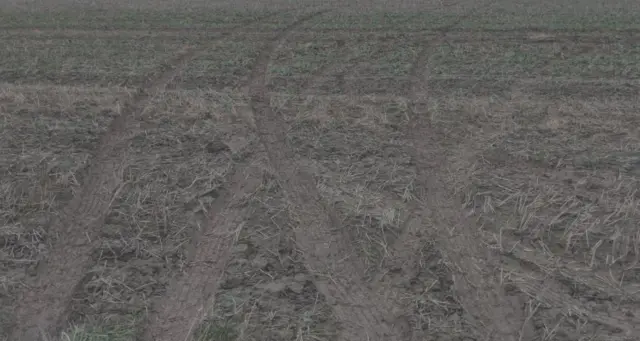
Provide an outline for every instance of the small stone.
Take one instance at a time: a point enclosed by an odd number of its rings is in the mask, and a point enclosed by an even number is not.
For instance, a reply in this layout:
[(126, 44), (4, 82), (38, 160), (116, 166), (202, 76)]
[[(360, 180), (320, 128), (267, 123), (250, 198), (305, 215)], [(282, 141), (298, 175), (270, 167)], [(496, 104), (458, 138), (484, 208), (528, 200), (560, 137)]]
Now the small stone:
[(243, 253), (247, 251), (248, 249), (248, 245), (246, 244), (238, 244), (233, 248), (233, 252), (236, 253)]
[(256, 267), (261, 269), (267, 266), (268, 264), (268, 260), (264, 257), (260, 255), (258, 255), (253, 259), (252, 264)]
[(206, 150), (210, 153), (215, 154), (224, 151), (229, 151), (230, 149), (225, 143), (220, 140), (216, 140), (209, 142), (206, 147)]
[(286, 287), (286, 285), (284, 283), (280, 282), (272, 282), (264, 285), (264, 289), (273, 293), (277, 293), (283, 291)]
[(460, 316), (458, 314), (454, 314), (450, 316), (449, 319), (450, 322), (455, 323), (457, 324), (460, 320)]
[(294, 293), (299, 294), (304, 290), (304, 285), (301, 283), (297, 282), (293, 282), (288, 285), (289, 289), (291, 289)]
[(294, 279), (296, 282), (305, 283), (308, 279), (307, 275), (303, 274), (296, 274), (294, 277)]

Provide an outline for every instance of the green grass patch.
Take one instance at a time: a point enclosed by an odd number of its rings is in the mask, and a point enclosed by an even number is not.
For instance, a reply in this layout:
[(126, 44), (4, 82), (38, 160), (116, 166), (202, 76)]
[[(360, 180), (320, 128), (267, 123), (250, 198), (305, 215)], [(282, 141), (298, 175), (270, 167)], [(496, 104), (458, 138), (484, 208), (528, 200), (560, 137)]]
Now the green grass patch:
[(326, 40), (315, 40), (293, 41), (283, 46), (277, 50), (272, 62), (269, 67), (269, 73), (274, 76), (288, 77), (293, 76), (306, 75), (313, 72), (324, 65), (332, 62), (331, 58), (336, 54), (338, 48), (336, 41)]
[(569, 2), (562, 2), (547, 0), (524, 3), (509, 1), (501, 1), (486, 8), (481, 8), (468, 18), (459, 24), (458, 27), (472, 29), (524, 29), (528, 28), (535, 29), (572, 30), (617, 30), (636, 29), (640, 28), (640, 7), (637, 2), (615, 0), (611, 1), (595, 0), (577, 0)]
[(364, 64), (357, 65), (349, 71), (355, 77), (387, 77), (408, 76), (412, 66), (421, 48), (418, 44), (398, 38), (397, 40), (392, 40), (392, 43), (381, 43), (380, 46), (371, 45), (366, 47), (369, 52), (370, 56), (366, 59)]
[(232, 40), (228, 40), (217, 42), (207, 49), (207, 52), (201, 55), (190, 63), (177, 82), (178, 86), (191, 89), (196, 88), (207, 88), (211, 87), (215, 88), (229, 86), (235, 86), (241, 83), (247, 79), (264, 43), (256, 38), (243, 37)]
[(614, 13), (593, 15), (587, 14), (535, 14), (501, 13), (497, 12), (478, 16), (464, 21), (459, 26), (460, 28), (475, 29), (539, 29), (562, 30), (570, 31), (573, 30), (615, 30), (640, 29), (640, 16), (629, 14), (618, 14)]

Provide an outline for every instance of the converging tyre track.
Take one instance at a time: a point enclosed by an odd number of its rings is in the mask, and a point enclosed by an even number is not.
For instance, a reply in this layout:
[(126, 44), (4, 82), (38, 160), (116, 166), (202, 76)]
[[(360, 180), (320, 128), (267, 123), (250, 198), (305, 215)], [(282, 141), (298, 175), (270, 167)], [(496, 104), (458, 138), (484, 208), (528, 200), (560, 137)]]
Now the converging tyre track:
[(287, 144), (286, 124), (281, 116), (271, 108), (266, 86), (267, 67), (276, 48), (292, 29), (301, 23), (325, 12), (321, 11), (306, 16), (282, 31), (261, 53), (252, 74), (249, 90), (256, 129), (260, 139), (266, 150), (277, 179), (284, 190), (291, 208), (290, 212), (298, 226), (295, 230), (296, 241), (304, 255), (306, 266), (315, 277), (314, 284), (332, 306), (335, 315), (342, 327), (339, 336), (340, 340), (350, 341), (369, 340), (375, 341), (402, 340), (401, 331), (388, 320), (393, 309), (390, 302), (370, 291), (361, 278), (364, 273), (365, 266), (357, 257), (346, 233), (340, 231), (340, 224), (334, 213), (324, 203), (316, 187), (315, 181), (309, 173), (301, 169), (292, 150)]
[[(137, 115), (141, 115), (155, 95), (163, 91), (172, 80), (186, 67), (189, 62), (205, 51), (188, 46), (165, 64), (157, 77), (151, 78), (123, 105), (118, 116), (111, 123), (106, 133), (102, 136), (98, 149), (86, 176), (88, 181), (84, 183), (79, 192), (62, 211), (60, 216), (53, 217), (48, 228), (51, 248), (47, 258), (40, 261), (38, 266), (37, 277), (32, 284), (27, 284), (18, 295), (15, 316), (17, 325), (13, 328), (10, 339), (17, 341), (33, 341), (55, 337), (66, 325), (72, 296), (91, 262), (91, 254), (100, 229), (113, 201), (117, 196), (123, 185), (123, 171), (127, 164), (126, 148), (131, 132), (129, 125)], [(275, 15), (270, 14), (256, 20), (238, 25), (235, 29), (241, 29), (247, 25)], [(231, 34), (233, 29), (214, 38), (219, 39)]]
[[(476, 326), (478, 336), (486, 340), (505, 341), (533, 341), (534, 332), (530, 317), (524, 314), (525, 301), (519, 297), (507, 295), (500, 283), (500, 279), (493, 275), (495, 269), (499, 268), (491, 253), (482, 244), (473, 222), (464, 219), (460, 208), (455, 205), (454, 192), (445, 179), (449, 177), (447, 168), (457, 159), (465, 147), (461, 146), (459, 151), (450, 150), (450, 146), (443, 144), (444, 136), (439, 136), (426, 117), (427, 111), (413, 108), (428, 99), (429, 93), (428, 83), (429, 43), (424, 43), (411, 70), (412, 84), (409, 109), (412, 121), (408, 133), (411, 143), (410, 151), (416, 161), (418, 172), (418, 179), (422, 192), (418, 202), (413, 201), (414, 221), (409, 222), (407, 230), (395, 242), (391, 253), (398, 263), (407, 264), (416, 253), (407, 246), (420, 244), (411, 241), (425, 234), (427, 227), (432, 231), (427, 234), (438, 239), (442, 256), (453, 274), (455, 295), (461, 305), (471, 318), (470, 323)], [(453, 23), (442, 28), (443, 40), (447, 31), (457, 25), (470, 15), (472, 11), (461, 17)], [(411, 269), (404, 269), (405, 272), (411, 273)]]
[[(509, 298), (493, 273), (497, 267), (489, 251), (484, 248), (472, 222), (459, 218), (462, 214), (460, 208), (456, 206), (451, 190), (445, 181), (449, 157), (456, 152), (447, 151), (447, 147), (442, 144), (436, 133), (417, 112), (413, 112), (412, 117), (416, 122), (409, 134), (413, 144), (413, 152), (419, 171), (419, 181), (425, 193), (421, 196), (422, 202), (416, 205), (418, 225), (424, 227), (430, 225), (440, 241), (440, 252), (454, 274), (454, 291), (462, 307), (473, 317), (474, 321), (470, 321), (482, 330), (479, 334), (487, 337), (491, 340), (518, 341), (532, 340), (532, 327), (524, 314), (524, 301)], [(409, 256), (413, 253), (401, 248), (406, 244), (401, 241), (407, 238), (412, 240), (415, 229), (410, 229), (399, 239), (400, 255)], [(428, 93), (426, 86), (422, 81), (418, 81), (413, 93)], [(426, 65), (426, 50), (418, 60)], [(425, 73), (421, 70), (416, 73), (418, 78), (423, 79)]]

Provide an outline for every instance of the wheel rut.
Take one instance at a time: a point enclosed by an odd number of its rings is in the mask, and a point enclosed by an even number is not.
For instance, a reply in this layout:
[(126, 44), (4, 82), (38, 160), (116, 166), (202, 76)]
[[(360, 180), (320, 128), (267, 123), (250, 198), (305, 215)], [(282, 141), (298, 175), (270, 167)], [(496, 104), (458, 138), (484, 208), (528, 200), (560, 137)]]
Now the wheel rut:
[(314, 277), (314, 284), (332, 306), (335, 315), (342, 327), (338, 339), (351, 341), (368, 340), (402, 340), (402, 334), (389, 318), (392, 307), (390, 302), (369, 289), (362, 279), (365, 267), (357, 257), (346, 233), (342, 231), (337, 217), (323, 201), (317, 189), (315, 181), (310, 173), (302, 169), (287, 141), (287, 130), (285, 120), (271, 108), (266, 86), (267, 67), (276, 48), (297, 25), (324, 12), (317, 12), (302, 18), (295, 24), (282, 31), (262, 52), (253, 71), (249, 88), (253, 117), (259, 137), (266, 150), (277, 179), (284, 190), (290, 206), (290, 213), (298, 226), (294, 231), (297, 243), (304, 254), (306, 266)]
[[(416, 161), (418, 172), (418, 181), (421, 188), (418, 200), (412, 202), (413, 219), (409, 222), (407, 228), (394, 244), (392, 250), (392, 261), (402, 265), (403, 273), (410, 275), (413, 271), (409, 265), (417, 251), (407, 246), (421, 244), (414, 241), (428, 235), (437, 239), (441, 254), (453, 274), (454, 282), (453, 290), (459, 303), (468, 314), (470, 324), (475, 326), (478, 337), (489, 340), (520, 341), (532, 340), (535, 336), (530, 317), (525, 314), (525, 300), (521, 297), (507, 295), (500, 279), (493, 275), (499, 264), (492, 253), (482, 245), (480, 236), (473, 222), (464, 218), (460, 208), (455, 204), (454, 191), (448, 179), (452, 177), (448, 168), (458, 161), (467, 166), (462, 156), (468, 148), (459, 145), (456, 150), (452, 150), (450, 145), (445, 144), (446, 136), (439, 133), (426, 116), (429, 112), (424, 106), (417, 108), (419, 103), (427, 103), (430, 91), (428, 85), (429, 43), (424, 43), (411, 70), (412, 86), (409, 106), (411, 122), (408, 132), (411, 147), (410, 152)], [(465, 15), (442, 29), (444, 41), (446, 32), (458, 24), (469, 15)], [(376, 285), (381, 288), (392, 279), (383, 277)]]
[[(61, 212), (50, 220), (47, 232), (50, 239), (50, 251), (45, 259), (40, 260), (37, 269), (37, 277), (18, 294), (15, 316), (17, 325), (11, 329), (10, 340), (23, 341), (46, 340), (57, 335), (66, 326), (70, 308), (69, 302), (91, 263), (91, 253), (94, 248), (100, 229), (113, 202), (123, 187), (123, 173), (127, 163), (126, 151), (131, 133), (129, 125), (138, 116), (142, 114), (155, 95), (165, 90), (167, 86), (192, 60), (202, 53), (201, 49), (193, 47), (186, 47), (157, 71), (157, 76), (149, 78), (131, 97), (127, 99), (101, 139), (97, 150), (88, 170), (85, 182), (78, 193)], [(235, 31), (231, 30), (215, 37), (218, 39), (226, 37)], [(252, 21), (254, 23), (274, 15), (270, 14)], [(244, 28), (248, 23), (237, 25), (236, 30)]]
[(238, 165), (229, 181), (233, 186), (228, 189), (215, 201), (210, 209), (209, 226), (205, 226), (204, 230), (194, 241), (194, 254), (184, 274), (172, 280), (167, 292), (157, 303), (155, 311), (152, 312), (144, 334), (143, 341), (163, 341), (186, 340), (190, 337), (195, 329), (206, 317), (214, 302), (216, 292), (223, 277), (224, 271), (231, 254), (231, 249), (248, 216), (245, 199), (257, 190), (262, 181), (262, 169), (252, 165)]
[(169, 62), (160, 76), (147, 82), (147, 88), (141, 88), (123, 106), (119, 114), (112, 122), (106, 134), (102, 137), (95, 157), (88, 171), (87, 180), (79, 192), (62, 211), (59, 216), (53, 217), (48, 228), (51, 250), (46, 259), (40, 260), (37, 271), (37, 278), (33, 284), (27, 286), (19, 295), (16, 319), (18, 324), (12, 335), (12, 340), (31, 341), (57, 334), (66, 324), (71, 297), (91, 261), (90, 253), (94, 246), (93, 241), (97, 239), (98, 233), (113, 201), (123, 186), (123, 172), (127, 162), (125, 150), (127, 138), (130, 132), (127, 126), (135, 116), (141, 114), (155, 94), (159, 92), (184, 68), (186, 64), (195, 54), (194, 49), (185, 49)]

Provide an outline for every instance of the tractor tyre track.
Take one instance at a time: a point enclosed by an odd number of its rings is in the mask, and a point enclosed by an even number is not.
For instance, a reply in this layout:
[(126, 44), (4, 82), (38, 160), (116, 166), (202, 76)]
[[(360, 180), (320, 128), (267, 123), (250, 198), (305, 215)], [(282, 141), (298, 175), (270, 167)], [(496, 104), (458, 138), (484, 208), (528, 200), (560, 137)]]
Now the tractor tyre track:
[(283, 30), (261, 53), (252, 74), (249, 90), (252, 109), (258, 135), (267, 152), (269, 160), (276, 173), (276, 178), (284, 190), (290, 206), (290, 212), (298, 226), (294, 231), (296, 240), (304, 255), (306, 266), (315, 277), (314, 284), (332, 306), (336, 317), (343, 327), (338, 339), (351, 341), (370, 340), (378, 341), (401, 340), (401, 336), (396, 327), (388, 322), (387, 317), (391, 311), (389, 302), (381, 299), (369, 290), (360, 278), (364, 272), (364, 265), (353, 255), (353, 247), (345, 233), (338, 231), (340, 224), (337, 218), (323, 202), (312, 176), (295, 161), (296, 156), (287, 144), (286, 122), (271, 108), (266, 86), (266, 72), (271, 57), (277, 47), (290, 31), (299, 24), (325, 12), (316, 12), (299, 20), (294, 24)]
[[(420, 43), (421, 47), (417, 53), (416, 58), (409, 72), (409, 80), (412, 86), (410, 95), (408, 108), (410, 116), (417, 122), (413, 128), (411, 136), (414, 147), (412, 151), (416, 160), (422, 160), (416, 152), (416, 143), (424, 137), (434, 136), (426, 125), (422, 126), (415, 109), (416, 105), (427, 105), (428, 101), (427, 70), (430, 43), (446, 42), (446, 34), (474, 13), (473, 8), (455, 20), (434, 30), (440, 33), (438, 37), (424, 40)], [(420, 219), (410, 218), (403, 227), (400, 234), (392, 245), (390, 253), (391, 257), (387, 260), (387, 264), (402, 270), (401, 276), (407, 279), (419, 271), (415, 269), (414, 255), (418, 253), (420, 246), (414, 241), (420, 239), (421, 230), (417, 226), (424, 226)], [(393, 279), (386, 277), (386, 274), (379, 274), (374, 281), (374, 287), (381, 288), (387, 286), (389, 281), (402, 281), (402, 279)], [(444, 7), (450, 7), (461, 4), (460, 2), (444, 5)], [(485, 6), (490, 6), (492, 1), (485, 5), (475, 6), (475, 10)], [(420, 213), (421, 208), (414, 206), (412, 210)], [(426, 185), (424, 174), (420, 174), (423, 181), (422, 185)], [(435, 150), (434, 146), (439, 146), (434, 143), (431, 148)], [(423, 166), (417, 169), (424, 170)], [(425, 151), (430, 149), (419, 149)], [(419, 94), (423, 94), (421, 99)], [(446, 164), (441, 162), (441, 166)]]
[(194, 241), (195, 252), (192, 260), (186, 269), (186, 273), (173, 280), (165, 296), (161, 298), (156, 306), (156, 311), (152, 312), (143, 337), (144, 341), (164, 341), (187, 340), (205, 318), (214, 303), (216, 292), (223, 277), (225, 268), (231, 255), (231, 248), (248, 215), (245, 199), (257, 190), (262, 182), (262, 170), (256, 166), (242, 167), (234, 171), (230, 181), (232, 188), (228, 189), (215, 201), (210, 209), (210, 224)]
[[(414, 121), (408, 132), (412, 145), (411, 152), (417, 164), (419, 182), (424, 192), (420, 197), (420, 201), (413, 204), (418, 226), (424, 229), (426, 225), (433, 227), (435, 237), (439, 239), (440, 252), (453, 274), (455, 295), (463, 308), (471, 317), (470, 323), (479, 329), (478, 336), (488, 340), (521, 341), (533, 340), (535, 334), (531, 320), (524, 313), (525, 301), (518, 297), (507, 295), (499, 280), (492, 273), (497, 267), (492, 254), (481, 245), (479, 235), (472, 222), (461, 218), (462, 214), (456, 205), (449, 185), (445, 179), (450, 177), (447, 166), (452, 164), (465, 147), (460, 147), (460, 151), (450, 151), (450, 146), (444, 145), (445, 136), (438, 136), (438, 132), (424, 116), (427, 110), (415, 110), (416, 103), (428, 100), (429, 90), (427, 82), (429, 58), (428, 46), (425, 42), (410, 73), (413, 77), (409, 108), (411, 117)], [(400, 264), (407, 264), (407, 259), (416, 254), (406, 246), (420, 244), (409, 242), (420, 237), (420, 229), (412, 228), (413, 222), (403, 233), (394, 244), (392, 254)], [(470, 15), (471, 12), (444, 28), (445, 33)], [(411, 273), (410, 269), (403, 269), (406, 273)]]
[[(112, 203), (123, 186), (123, 172), (126, 165), (126, 142), (131, 132), (127, 125), (138, 115), (142, 114), (154, 96), (165, 89), (170, 82), (186, 67), (187, 63), (204, 51), (191, 47), (185, 47), (171, 60), (161, 66), (157, 77), (149, 77), (142, 87), (138, 89), (130, 99), (124, 102), (119, 114), (114, 118), (106, 132), (101, 138), (98, 149), (86, 176), (88, 181), (84, 183), (79, 192), (62, 211), (60, 215), (52, 218), (48, 228), (48, 236), (52, 239), (50, 253), (38, 265), (37, 277), (32, 285), (27, 285), (18, 295), (18, 303), (15, 314), (17, 323), (11, 333), (11, 340), (22, 341), (32, 341), (55, 336), (65, 327), (70, 308), (69, 303), (91, 261), (90, 254), (99, 231)], [(251, 23), (258, 22), (276, 14), (269, 14), (260, 18), (235, 26), (236, 31)], [(234, 29), (216, 36), (216, 40), (234, 33)]]
[(112, 122), (105, 135), (101, 138), (98, 150), (86, 177), (88, 180), (59, 216), (52, 218), (48, 231), (51, 248), (47, 258), (39, 262), (36, 283), (25, 288), (19, 296), (16, 317), (18, 325), (13, 332), (11, 340), (22, 341), (31, 341), (57, 334), (64, 327), (69, 311), (69, 302), (74, 291), (84, 274), (91, 261), (90, 254), (94, 245), (92, 241), (97, 239), (98, 233), (112, 203), (123, 185), (123, 172), (126, 165), (125, 151), (127, 138), (130, 133), (127, 126), (135, 114), (139, 114), (146, 108), (153, 95), (162, 90), (180, 71), (195, 54), (194, 50), (188, 49), (180, 53), (174, 60), (167, 64), (162, 74), (156, 79), (147, 81), (148, 89), (140, 88), (131, 99), (125, 103), (120, 113)]
[[(434, 29), (433, 31), (438, 32), (437, 36), (424, 39), (420, 44), (421, 48), (417, 51), (415, 60), (410, 69), (408, 78), (411, 84), (411, 91), (408, 97), (409, 102), (408, 109), (411, 118), (420, 123), (415, 108), (418, 105), (428, 105), (428, 88), (426, 83), (428, 58), (429, 54), (428, 49), (430, 43), (439, 43), (445, 41), (446, 35), (453, 28), (472, 15), (473, 11), (469, 11), (452, 22)], [(409, 241), (419, 240), (420, 231), (416, 228), (423, 225), (422, 219), (409, 218), (402, 228), (398, 237), (393, 243), (389, 252), (391, 257), (385, 262), (391, 266), (402, 270), (401, 276), (409, 278), (418, 271), (411, 267), (414, 255), (418, 253), (420, 246)], [(414, 145), (412, 151), (414, 159), (421, 160), (417, 155), (416, 151), (415, 142), (421, 139), (422, 129), (426, 133), (428, 128), (419, 128), (417, 123), (413, 128), (419, 131), (413, 131), (410, 136)], [(374, 287), (379, 289), (398, 279), (394, 279), (388, 278), (386, 273), (379, 273), (374, 280)], [(419, 212), (423, 209), (412, 201), (412, 212)], [(459, 2), (443, 5), (444, 8), (451, 7), (462, 4)], [(423, 94), (423, 98), (419, 98), (419, 93)], [(422, 136), (425, 137), (432, 136), (432, 134)], [(420, 184), (425, 185), (426, 181)], [(406, 247), (409, 245), (413, 247)]]
[[(422, 202), (419, 206), (417, 215), (421, 222), (420, 226), (433, 226), (440, 240), (440, 252), (453, 273), (455, 294), (461, 305), (472, 317), (472, 323), (482, 330), (478, 333), (489, 340), (520, 341), (534, 340), (533, 327), (524, 312), (525, 302), (513, 296), (509, 297), (497, 278), (492, 274), (497, 267), (492, 255), (482, 244), (473, 222), (459, 218), (461, 213), (445, 180), (447, 176), (447, 165), (451, 164), (450, 158), (455, 155), (456, 151), (447, 151), (448, 147), (442, 144), (442, 138), (419, 113), (415, 111), (411, 113), (416, 123), (409, 132), (413, 145), (412, 151), (417, 162), (420, 182), (426, 193), (421, 196)], [(418, 57), (412, 74), (416, 77), (411, 97), (411, 102), (416, 102), (420, 93), (428, 96), (429, 90), (426, 83), (428, 59), (427, 45)], [(409, 229), (400, 239), (396, 248), (406, 244), (402, 241), (414, 238), (415, 229)], [(400, 254), (406, 257), (410, 252), (403, 250)]]
[[(185, 340), (192, 336), (194, 330), (205, 318), (215, 302), (215, 295), (223, 277), (225, 268), (231, 255), (231, 249), (239, 231), (242, 227), (247, 216), (247, 208), (240, 205), (246, 197), (256, 190), (261, 183), (262, 175), (261, 168), (248, 164), (245, 171), (237, 170), (231, 178), (233, 187), (216, 200), (210, 210), (210, 225), (204, 230), (202, 235), (195, 236), (193, 242), (195, 251), (185, 273), (178, 277), (174, 278), (165, 296), (159, 299), (150, 315), (149, 323), (145, 329), (143, 337), (144, 341), (160, 341)], [(252, 121), (252, 117), (244, 117), (251, 129), (255, 130), (255, 125)], [(301, 22), (312, 18), (312, 16), (302, 18)]]
[(571, 315), (576, 315), (590, 321), (607, 327), (614, 331), (623, 333), (625, 337), (631, 337), (628, 339), (637, 339), (640, 334), (640, 322), (636, 316), (635, 311), (627, 313), (610, 309), (604, 312), (600, 312), (586, 305), (579, 300), (572, 297), (568, 294), (552, 279), (538, 278), (531, 276), (516, 273), (517, 269), (514, 269), (514, 273), (510, 275), (512, 282), (523, 292), (544, 305), (551, 308), (559, 308), (563, 313)]

